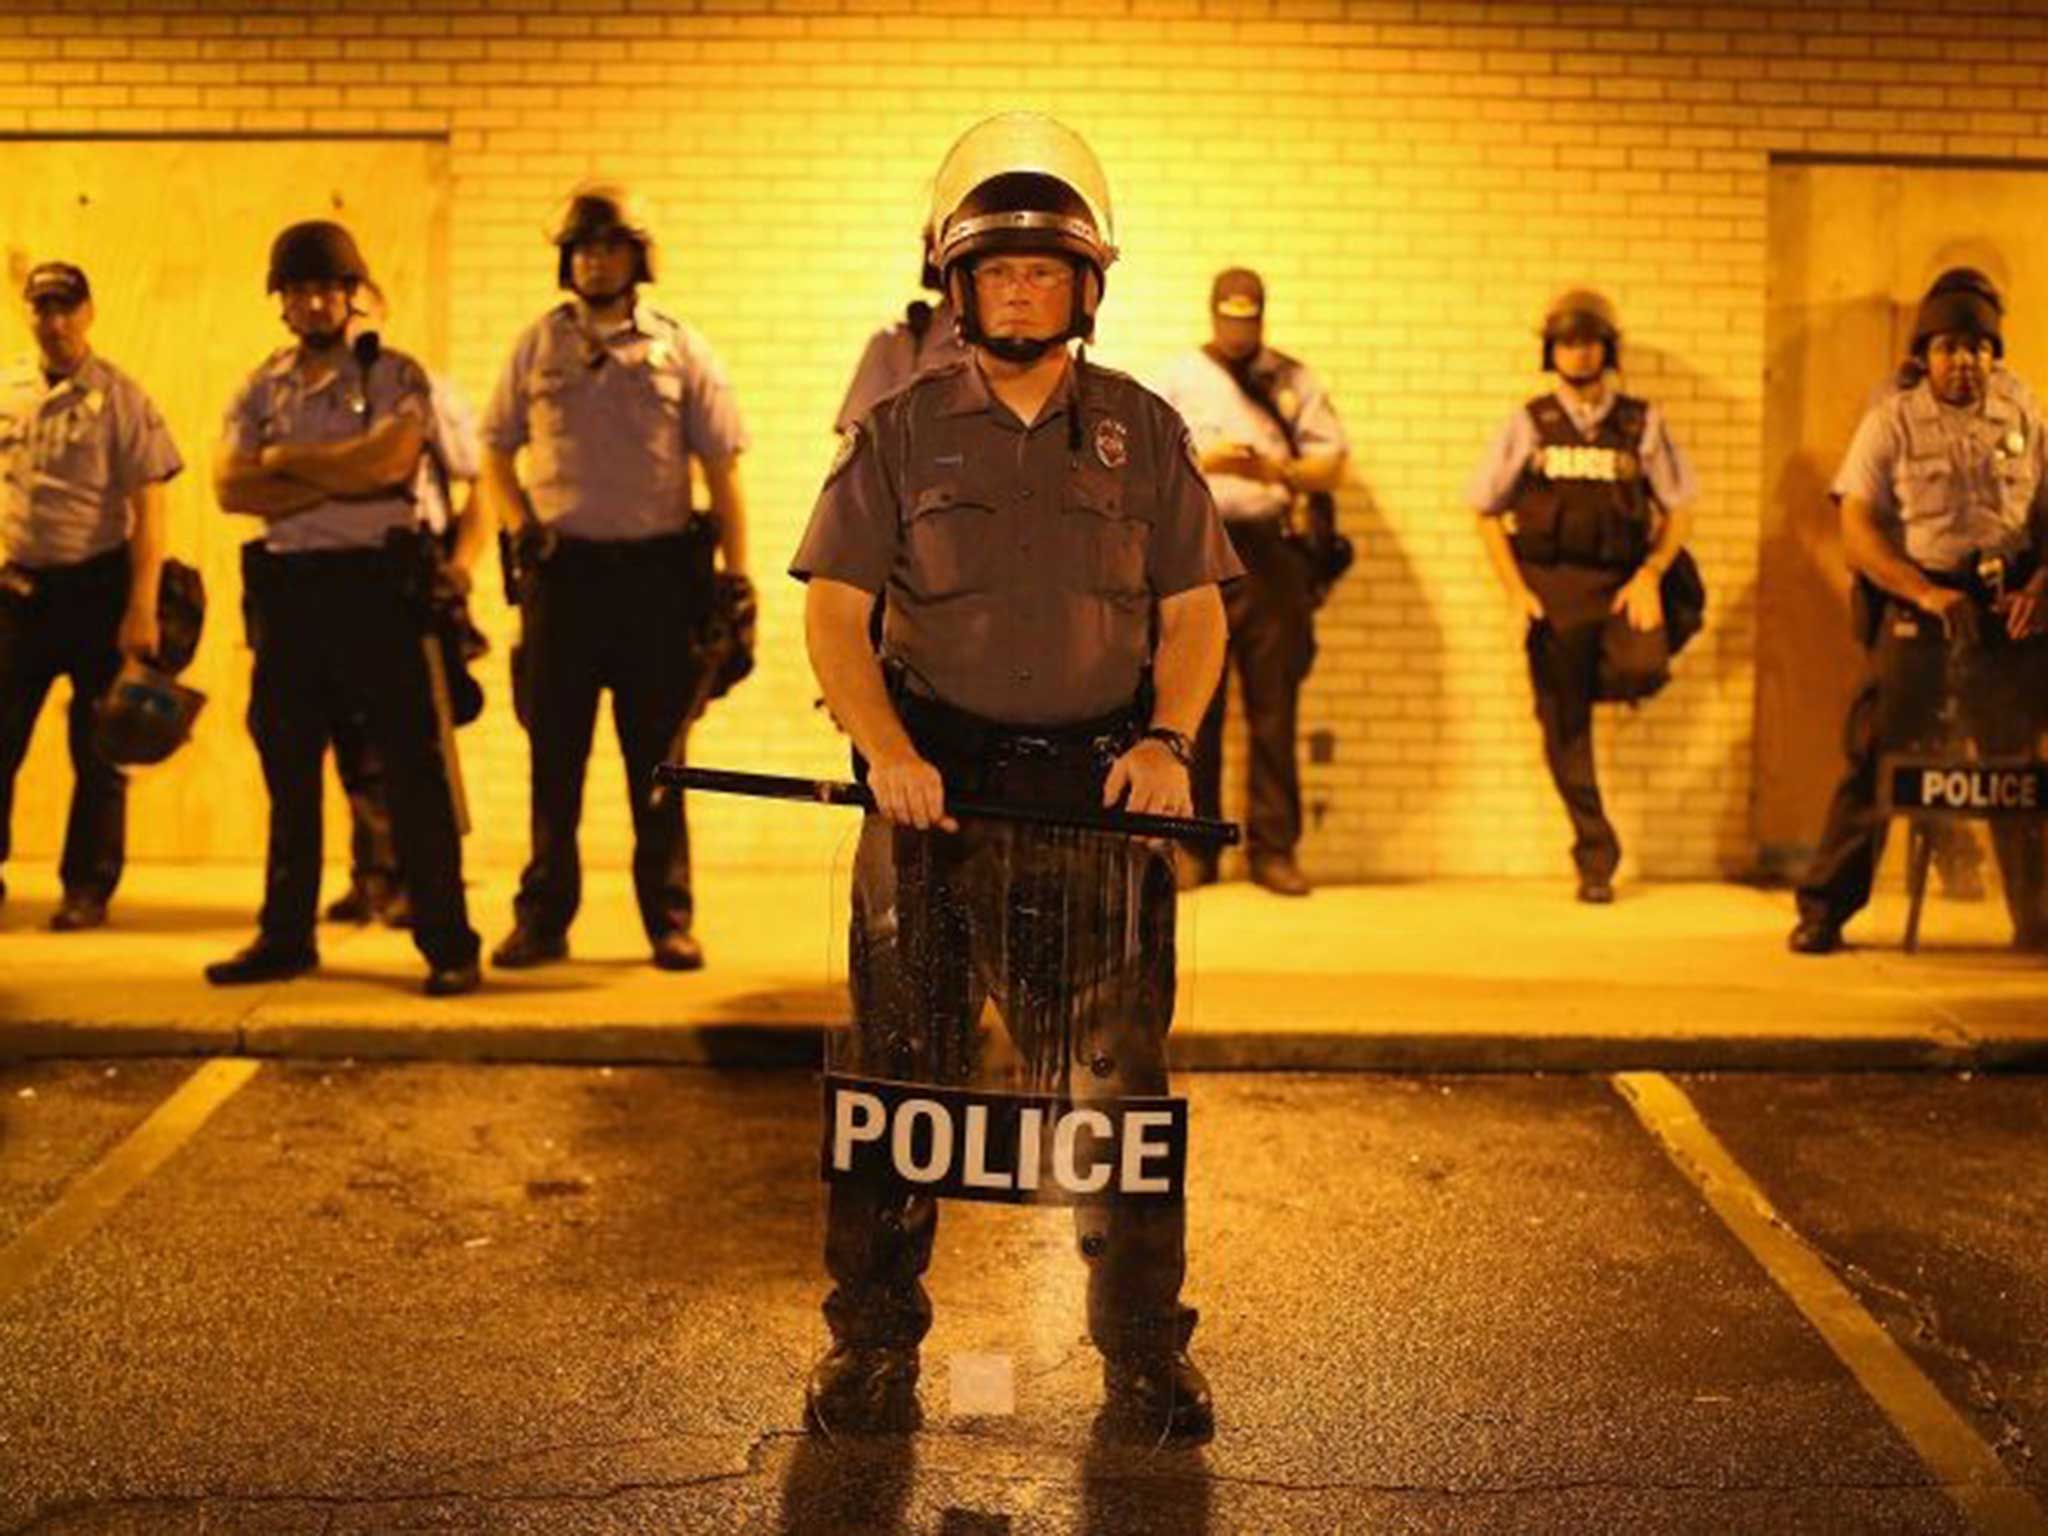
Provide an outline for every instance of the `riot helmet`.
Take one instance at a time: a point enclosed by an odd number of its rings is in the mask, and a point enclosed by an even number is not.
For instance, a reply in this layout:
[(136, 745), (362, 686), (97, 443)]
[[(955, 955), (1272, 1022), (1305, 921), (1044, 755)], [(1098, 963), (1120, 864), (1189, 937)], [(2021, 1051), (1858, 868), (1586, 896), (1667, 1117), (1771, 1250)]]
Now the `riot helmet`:
[(1603, 370), (1619, 367), (1620, 330), (1617, 313), (1612, 303), (1601, 293), (1588, 289), (1571, 289), (1557, 296), (1546, 309), (1541, 332), (1541, 366), (1544, 372), (1555, 371), (1555, 344), (1560, 341), (1598, 339), (1604, 343)]
[(368, 267), (350, 233), (341, 224), (324, 220), (296, 222), (279, 233), (271, 246), (266, 292), (276, 294), (289, 284), (301, 282), (337, 282), (351, 289), (369, 278)]
[(650, 220), (631, 194), (617, 184), (588, 182), (570, 193), (549, 237), (558, 250), (557, 287), (573, 290), (572, 253), (577, 244), (608, 239), (624, 240), (635, 248), (636, 258), (630, 282), (634, 285), (655, 282), (655, 244)]
[(99, 756), (110, 765), (122, 767), (153, 764), (164, 760), (189, 738), (192, 725), (207, 696), (175, 682), (167, 673), (131, 656), (93, 709), (93, 744)]
[[(959, 313), (962, 339), (1012, 361), (1030, 362), (1068, 340), (1089, 340), (1110, 265), (1117, 257), (1107, 180), (1091, 148), (1073, 131), (1043, 114), (1017, 111), (987, 119), (964, 134), (949, 151), (935, 177), (930, 225), (935, 237), (935, 262), (944, 287)], [(1047, 338), (990, 338), (984, 330), (970, 274), (983, 257), (1009, 252), (1063, 255), (1075, 269), (1068, 322), (1060, 334)]]

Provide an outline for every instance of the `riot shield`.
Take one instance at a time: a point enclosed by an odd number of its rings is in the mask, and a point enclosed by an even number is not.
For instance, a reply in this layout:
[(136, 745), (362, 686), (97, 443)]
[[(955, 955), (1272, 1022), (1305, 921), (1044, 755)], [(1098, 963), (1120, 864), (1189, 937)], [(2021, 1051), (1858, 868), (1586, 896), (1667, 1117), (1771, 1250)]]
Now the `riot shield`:
[(1210, 1433), (1207, 1388), (1185, 1354), (1196, 1316), (1183, 1302), (1188, 1111), (1169, 1078), (1168, 1033), (1187, 980), (1177, 975), (1177, 895), (1169, 837), (1221, 844), (1237, 840), (1231, 824), (1096, 811), (951, 802), (959, 832), (898, 828), (876, 815), (862, 786), (664, 765), (664, 783), (867, 809), (834, 874), (847, 929), (842, 953), (851, 1020), (826, 1036), (820, 1143), (823, 1330), (805, 1394), (808, 1427), (827, 1437), (908, 1432), (925, 1424), (1041, 1445), (1068, 1440), (1140, 1448), (1201, 1443)]
[(1176, 885), (1163, 843), (1110, 831), (965, 819), (958, 833), (899, 828), (868, 814), (845, 873), (851, 1022), (827, 1037), (821, 1126), (827, 1330), (806, 1398), (812, 1428), (831, 1436), (908, 1430), (922, 1423), (1042, 1444), (1070, 1436), (1076, 1425), (1129, 1444), (1163, 1443), (1185, 1433), (1194, 1407), (1173, 1401), (1193, 1314), (1182, 1306), (1187, 1107), (1171, 1090), (1167, 1045), (1176, 999)]

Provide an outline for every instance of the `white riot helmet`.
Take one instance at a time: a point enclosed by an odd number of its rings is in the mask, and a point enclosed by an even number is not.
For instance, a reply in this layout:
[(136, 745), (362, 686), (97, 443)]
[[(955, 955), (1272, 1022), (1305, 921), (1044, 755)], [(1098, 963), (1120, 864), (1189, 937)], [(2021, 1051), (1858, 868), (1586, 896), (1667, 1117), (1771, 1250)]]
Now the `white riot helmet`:
[[(1073, 131), (1043, 114), (1017, 111), (987, 119), (964, 134), (948, 152), (935, 179), (930, 221), (935, 265), (960, 317), (963, 340), (1017, 361), (1029, 361), (1069, 339), (1089, 340), (1109, 267), (1117, 257), (1107, 180), (1091, 148)], [(1074, 298), (1067, 327), (1060, 336), (1045, 339), (989, 338), (983, 330), (969, 273), (975, 260), (1009, 251), (1064, 254), (1075, 266)]]

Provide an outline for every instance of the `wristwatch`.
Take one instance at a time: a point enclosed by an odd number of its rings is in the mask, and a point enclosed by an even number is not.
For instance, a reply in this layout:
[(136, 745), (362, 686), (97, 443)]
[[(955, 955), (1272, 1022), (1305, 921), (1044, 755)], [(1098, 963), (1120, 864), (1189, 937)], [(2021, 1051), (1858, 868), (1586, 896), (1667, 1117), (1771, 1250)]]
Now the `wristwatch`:
[(1154, 725), (1141, 734), (1140, 740), (1155, 740), (1164, 744), (1171, 755), (1184, 767), (1192, 767), (1194, 743), (1188, 735), (1170, 727)]

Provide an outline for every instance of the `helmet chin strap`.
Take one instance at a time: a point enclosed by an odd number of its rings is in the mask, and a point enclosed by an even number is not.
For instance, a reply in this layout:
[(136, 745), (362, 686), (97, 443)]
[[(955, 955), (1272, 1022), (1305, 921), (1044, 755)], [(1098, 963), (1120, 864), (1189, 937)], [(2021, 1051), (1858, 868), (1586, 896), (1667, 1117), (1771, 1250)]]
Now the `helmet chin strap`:
[(1604, 376), (1606, 371), (1604, 367), (1590, 373), (1582, 374), (1566, 373), (1560, 369), (1560, 377), (1569, 384), (1577, 388), (1585, 388), (1598, 383)]

